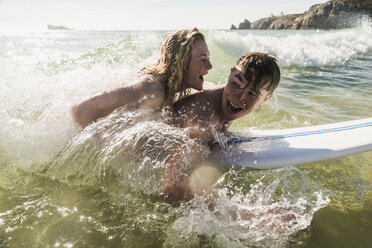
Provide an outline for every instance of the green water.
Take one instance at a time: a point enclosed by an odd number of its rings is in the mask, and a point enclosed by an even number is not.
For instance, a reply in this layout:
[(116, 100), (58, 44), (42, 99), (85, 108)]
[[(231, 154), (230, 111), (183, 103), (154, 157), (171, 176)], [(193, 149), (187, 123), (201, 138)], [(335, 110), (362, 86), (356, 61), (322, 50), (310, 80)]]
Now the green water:
[[(191, 232), (185, 237), (173, 230), (172, 226), (176, 220), (184, 215), (187, 210), (175, 208), (167, 204), (160, 198), (152, 195), (140, 194), (124, 189), (115, 182), (115, 178), (109, 176), (102, 178), (100, 184), (93, 186), (73, 186), (40, 176), (18, 170), (10, 172), (3, 169), (1, 173), (0, 195), (1, 201), (1, 247), (188, 247), (225, 247), (221, 240), (215, 238), (218, 234)], [(300, 170), (307, 174), (308, 183), (316, 181), (319, 187), (324, 187), (331, 191), (330, 203), (325, 207), (317, 211), (312, 218), (311, 225), (295, 234), (289, 238), (286, 247), (367, 247), (371, 244), (372, 238), (369, 234), (372, 227), (372, 205), (371, 180), (372, 170), (370, 164), (371, 152), (342, 159), (308, 165), (300, 166)], [(256, 176), (254, 171), (249, 176), (254, 181)], [(238, 180), (241, 174), (229, 181)], [(270, 184), (272, 177), (266, 183)], [(366, 192), (360, 192), (362, 188)]]
[[(118, 86), (136, 77), (136, 73), (141, 67), (157, 58), (159, 47), (167, 32), (136, 31), (130, 32), (121, 31), (2, 34), (0, 50), (0, 116), (2, 123), (0, 130), (0, 247), (328, 247), (372, 247), (372, 151), (337, 159), (275, 170), (251, 171), (235, 168), (228, 170), (207, 169), (208, 180), (216, 182), (213, 187), (219, 196), (214, 211), (210, 210), (202, 197), (177, 206), (168, 205), (159, 195), (160, 173), (165, 155), (175, 147), (175, 139), (186, 140), (185, 159), (193, 155), (192, 142), (183, 131), (166, 125), (157, 113), (119, 111), (82, 131), (73, 123), (68, 111), (74, 103), (90, 95)], [(212, 56), (213, 69), (206, 80), (220, 84), (225, 83), (230, 67), (241, 54), (251, 51), (274, 52), (278, 54), (282, 77), (274, 98), (255, 112), (235, 122), (230, 130), (240, 131), (248, 127), (263, 129), (300, 127), (372, 117), (372, 34), (370, 26), (351, 30), (331, 31), (205, 31)], [(207, 147), (201, 147), (199, 152), (208, 154)], [(138, 141), (148, 141), (149, 146), (141, 146)]]

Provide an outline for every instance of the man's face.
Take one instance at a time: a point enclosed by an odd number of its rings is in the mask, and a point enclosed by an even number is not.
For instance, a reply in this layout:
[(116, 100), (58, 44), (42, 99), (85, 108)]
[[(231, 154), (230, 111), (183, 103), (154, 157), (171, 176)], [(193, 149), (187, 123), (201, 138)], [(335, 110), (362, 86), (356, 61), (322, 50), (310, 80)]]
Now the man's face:
[(254, 87), (254, 82), (249, 82), (243, 75), (240, 68), (235, 66), (231, 71), (228, 81), (223, 92), (222, 99), (222, 111), (224, 119), (232, 121), (245, 115), (251, 112), (259, 107), (263, 103), (270, 99), (272, 97), (272, 93), (269, 93), (263, 86), (257, 93)]

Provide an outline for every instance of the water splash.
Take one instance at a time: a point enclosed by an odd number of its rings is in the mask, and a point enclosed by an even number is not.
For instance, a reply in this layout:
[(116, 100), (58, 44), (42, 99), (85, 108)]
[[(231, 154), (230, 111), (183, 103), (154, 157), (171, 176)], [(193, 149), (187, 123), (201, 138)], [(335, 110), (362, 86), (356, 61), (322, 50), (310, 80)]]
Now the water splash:
[[(179, 247), (208, 244), (214, 247), (280, 247), (306, 239), (297, 237), (298, 233), (310, 233), (309, 224), (314, 217), (314, 212), (328, 204), (328, 210), (346, 212), (350, 209), (365, 209), (365, 194), (371, 190), (370, 156), (355, 156), (345, 160), (313, 164), (296, 169), (291, 168), (266, 172), (231, 170), (213, 187), (218, 195), (215, 209), (210, 212), (204, 198), (198, 198), (178, 208), (166, 204), (158, 195), (161, 179), (160, 173), (168, 151), (175, 147), (177, 139), (185, 141), (186, 156), (192, 153), (193, 141), (187, 138), (186, 131), (171, 127), (165, 123), (163, 117), (150, 111), (133, 112), (121, 110), (83, 130), (73, 123), (69, 113), (70, 107), (82, 99), (133, 81), (139, 69), (156, 58), (165, 33), (135, 34), (132, 39), (120, 33), (75, 32), (63, 33), (54, 32), (41, 35), (31, 34), (2, 35), (0, 45), (0, 116), (2, 123), (0, 130), (0, 190), (1, 202), (0, 225), (6, 245), (21, 244), (24, 239), (37, 246), (52, 246), (56, 244), (93, 244), (97, 239), (103, 245), (134, 246), (141, 242), (158, 247)], [(370, 112), (370, 27), (366, 25), (355, 29), (334, 31), (252, 32), (206, 31), (212, 57), (217, 59), (213, 70), (217, 81), (225, 82), (230, 67), (242, 53), (261, 48), (281, 54), (284, 76), (274, 108), (270, 103), (237, 124), (235, 131), (247, 126), (259, 128), (288, 128), (367, 116)], [(324, 58), (314, 48), (332, 50), (335, 55), (326, 52)], [(209, 150), (201, 146), (200, 151), (206, 156)], [(29, 169), (30, 173), (23, 173), (18, 168)], [(34, 174), (44, 168), (42, 177)], [(330, 99), (326, 92), (333, 92)], [(301, 67), (311, 65), (317, 68)], [(5, 233), (7, 227), (13, 230)]]
[[(106, 118), (89, 126), (73, 138), (58, 155), (43, 171), (52, 177), (71, 183), (83, 183), (87, 184), (100, 182), (103, 177), (108, 174), (113, 174), (117, 176), (119, 181), (136, 191), (159, 195), (163, 169), (168, 166), (167, 161), (172, 154), (183, 154), (182, 158), (185, 165), (196, 156), (206, 156), (210, 150), (205, 146), (198, 144), (188, 136), (187, 130), (171, 126), (165, 123), (165, 118), (162, 114), (153, 110), (145, 110), (128, 111), (125, 107), (117, 110)], [(188, 170), (187, 165), (184, 170)]]
[[(218, 195), (212, 212), (203, 198), (199, 198), (184, 207), (185, 214), (176, 220), (169, 232), (167, 246), (178, 247), (186, 246), (203, 240), (218, 247), (283, 247), (290, 242), (297, 242), (293, 235), (309, 226), (315, 212), (329, 204), (329, 193), (317, 184), (309, 179), (305, 172), (294, 168), (259, 172), (248, 172), (232, 170), (225, 174), (214, 187)], [(170, 237), (174, 235), (180, 239)]]
[(351, 29), (332, 31), (287, 31), (285, 34), (281, 31), (267, 31), (265, 32), (256, 30), (248, 31), (227, 31), (209, 32), (209, 38), (212, 44), (222, 48), (226, 55), (235, 58), (235, 60), (243, 54), (249, 52), (264, 52), (276, 54), (278, 56), (280, 65), (285, 67), (296, 66), (304, 67), (333, 66), (342, 66), (348, 61), (372, 49), (372, 28), (364, 22), (364, 24), (357, 28)]

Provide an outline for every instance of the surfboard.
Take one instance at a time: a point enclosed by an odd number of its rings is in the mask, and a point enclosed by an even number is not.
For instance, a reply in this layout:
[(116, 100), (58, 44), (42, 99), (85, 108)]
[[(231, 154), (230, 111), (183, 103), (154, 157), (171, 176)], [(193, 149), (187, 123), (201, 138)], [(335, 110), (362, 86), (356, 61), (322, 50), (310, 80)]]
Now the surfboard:
[(289, 129), (275, 130), (250, 130), (249, 133), (231, 133), (232, 137), (228, 138), (224, 145), (222, 151), (215, 151), (215, 156), (224, 164), (241, 166), (256, 169), (270, 169), (321, 161), (341, 157), (372, 150), (372, 118), (366, 118), (357, 120), (323, 125)]

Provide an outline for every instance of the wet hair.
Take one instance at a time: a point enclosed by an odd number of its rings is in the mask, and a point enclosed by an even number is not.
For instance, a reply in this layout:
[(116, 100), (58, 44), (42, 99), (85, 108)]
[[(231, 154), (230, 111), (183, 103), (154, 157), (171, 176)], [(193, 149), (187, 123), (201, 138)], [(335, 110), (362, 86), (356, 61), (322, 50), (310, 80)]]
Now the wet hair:
[(168, 36), (163, 44), (161, 48), (161, 56), (157, 62), (153, 65), (145, 67), (143, 71), (151, 75), (160, 76), (165, 85), (166, 93), (166, 105), (172, 105), (175, 100), (177, 92), (179, 94), (178, 98), (180, 99), (190, 94), (190, 90), (186, 84), (189, 72), (189, 67), (191, 60), (191, 51), (195, 42), (201, 40), (205, 41), (204, 35), (196, 28), (189, 30), (180, 30)]
[(239, 59), (236, 63), (236, 67), (240, 67), (244, 76), (248, 82), (254, 82), (254, 89), (258, 95), (260, 92), (259, 90), (264, 87), (269, 93), (273, 93), (278, 86), (280, 78), (281, 73), (278, 65), (277, 60), (274, 55), (264, 53), (256, 52), (248, 53), (239, 58)]

